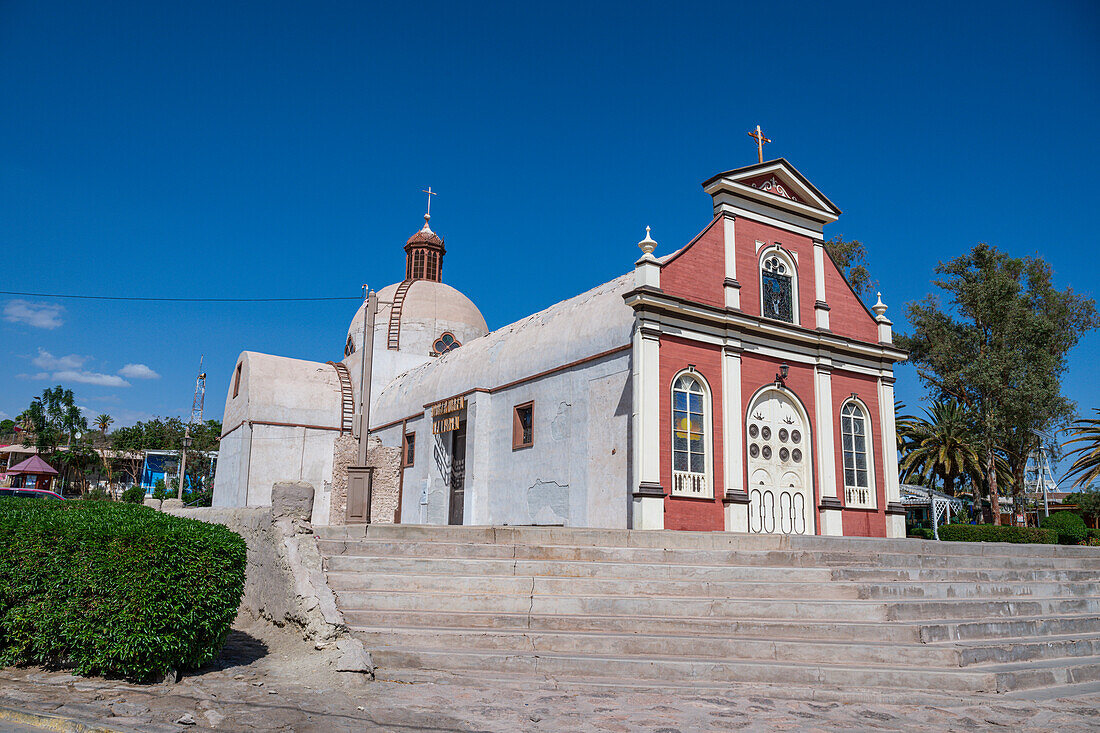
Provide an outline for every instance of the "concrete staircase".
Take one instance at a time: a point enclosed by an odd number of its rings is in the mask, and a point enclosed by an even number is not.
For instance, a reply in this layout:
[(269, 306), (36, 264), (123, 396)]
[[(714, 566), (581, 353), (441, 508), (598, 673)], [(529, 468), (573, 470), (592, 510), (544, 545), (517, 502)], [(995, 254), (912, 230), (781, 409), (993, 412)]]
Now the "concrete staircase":
[(1012, 692), (1049, 689), (1050, 693), (1100, 690), (1100, 548), (708, 533), (495, 527), (371, 526), (317, 528), (329, 581), (349, 625), (370, 649), (381, 678), (402, 679), (426, 670), (489, 677), (531, 677), (664, 686), (747, 682), (819, 688), (876, 688), (938, 692)]

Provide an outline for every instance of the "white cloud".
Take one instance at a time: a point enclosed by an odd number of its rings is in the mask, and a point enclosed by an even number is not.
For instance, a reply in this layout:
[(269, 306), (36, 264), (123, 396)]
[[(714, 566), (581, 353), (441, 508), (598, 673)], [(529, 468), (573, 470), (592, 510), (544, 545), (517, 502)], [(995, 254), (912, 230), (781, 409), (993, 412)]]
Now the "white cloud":
[(74, 354), (58, 357), (40, 347), (37, 356), (31, 359), (33, 364), (44, 371), (31, 375), (18, 375), (24, 378), (41, 381), (48, 380), (54, 380), (61, 383), (70, 382), (116, 387), (127, 387), (131, 384), (120, 376), (95, 372), (83, 369), (86, 357)]
[(122, 387), (130, 386), (130, 383), (118, 376), (87, 371), (65, 370), (52, 373), (51, 378), (60, 382), (72, 382), (90, 384), (103, 386)]
[(60, 327), (63, 323), (61, 316), (64, 310), (63, 306), (55, 304), (48, 304), (34, 303), (19, 299), (7, 301), (3, 310), (3, 316), (6, 321), (25, 324), (36, 328), (53, 329)]
[(157, 379), (161, 376), (145, 364), (138, 363), (136, 364), (126, 364), (118, 373), (119, 375), (133, 379)]
[(86, 357), (73, 354), (60, 357), (56, 357), (49, 352), (39, 347), (37, 356), (32, 359), (32, 363), (41, 369), (50, 371), (59, 370), (77, 370), (81, 368), (86, 360)]

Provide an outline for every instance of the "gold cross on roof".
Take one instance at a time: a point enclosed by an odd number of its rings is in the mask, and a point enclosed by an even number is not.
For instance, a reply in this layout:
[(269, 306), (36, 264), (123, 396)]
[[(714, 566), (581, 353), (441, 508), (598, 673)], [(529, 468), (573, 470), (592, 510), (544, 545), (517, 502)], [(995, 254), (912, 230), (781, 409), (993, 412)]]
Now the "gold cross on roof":
[(759, 125), (757, 125), (755, 131), (751, 131), (747, 134), (757, 141), (759, 162), (763, 163), (763, 145), (772, 141), (764, 136)]

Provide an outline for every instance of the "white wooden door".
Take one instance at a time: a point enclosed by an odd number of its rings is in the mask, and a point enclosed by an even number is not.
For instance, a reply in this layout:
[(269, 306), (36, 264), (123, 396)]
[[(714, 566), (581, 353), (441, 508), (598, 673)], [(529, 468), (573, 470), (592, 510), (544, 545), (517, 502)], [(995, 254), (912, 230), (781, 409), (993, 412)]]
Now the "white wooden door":
[(789, 396), (776, 390), (770, 390), (759, 397), (748, 414), (746, 430), (749, 485), (749, 528), (753, 533), (813, 534), (812, 494), (809, 469), (811, 454), (809, 433), (801, 412)]

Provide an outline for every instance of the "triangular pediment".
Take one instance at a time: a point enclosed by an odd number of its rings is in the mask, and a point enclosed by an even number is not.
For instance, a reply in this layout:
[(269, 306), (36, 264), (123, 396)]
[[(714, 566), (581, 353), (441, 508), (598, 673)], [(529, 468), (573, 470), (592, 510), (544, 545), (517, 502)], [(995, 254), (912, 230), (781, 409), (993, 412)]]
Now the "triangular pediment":
[(824, 222), (835, 221), (842, 212), (785, 159), (781, 158), (717, 174), (703, 184), (705, 191), (713, 196), (722, 192), (726, 192), (758, 201), (765, 204), (779, 207)]

